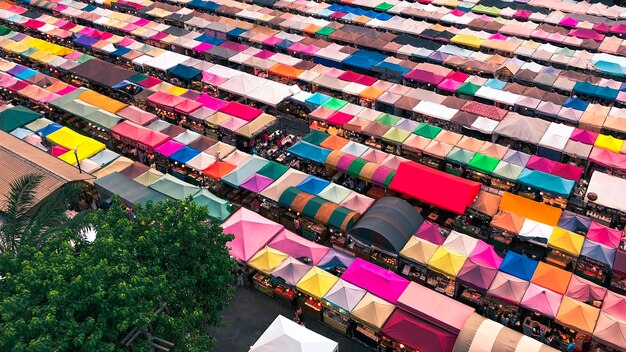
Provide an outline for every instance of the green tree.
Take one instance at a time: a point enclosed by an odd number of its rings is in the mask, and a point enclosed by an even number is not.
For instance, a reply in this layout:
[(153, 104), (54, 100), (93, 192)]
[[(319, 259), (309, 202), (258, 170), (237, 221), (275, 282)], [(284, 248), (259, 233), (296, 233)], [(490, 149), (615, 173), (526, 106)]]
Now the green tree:
[[(188, 201), (163, 202), (137, 209), (132, 220), (117, 203), (109, 210), (91, 212), (85, 219), (98, 235), (93, 242), (81, 241), (71, 243), (61, 237), (54, 239), (42, 248), (28, 247), (15, 260), (19, 264), (5, 265), (9, 260), (0, 261), (0, 275), (5, 276), (0, 282), (0, 351), (110, 351), (127, 350), (120, 342), (134, 328), (174, 343), (176, 351), (206, 351), (211, 349), (214, 340), (205, 333), (206, 326), (221, 322), (220, 312), (234, 295), (231, 270), (235, 262), (229, 256), (226, 242), (232, 239), (232, 235), (224, 235), (219, 224), (207, 222), (207, 209)], [(143, 334), (132, 345), (133, 350), (148, 350), (149, 344)]]
[(62, 232), (67, 233), (68, 229), (75, 230), (79, 229), (80, 219), (70, 219), (65, 214), (68, 204), (77, 200), (82, 186), (77, 183), (67, 184), (37, 204), (36, 199), (37, 190), (40, 186), (43, 179), (42, 174), (27, 174), (15, 180), (11, 185), (11, 189), (6, 200), (7, 206), (2, 225), (0, 225), (0, 253), (10, 253), (15, 256), (23, 246), (40, 248)]

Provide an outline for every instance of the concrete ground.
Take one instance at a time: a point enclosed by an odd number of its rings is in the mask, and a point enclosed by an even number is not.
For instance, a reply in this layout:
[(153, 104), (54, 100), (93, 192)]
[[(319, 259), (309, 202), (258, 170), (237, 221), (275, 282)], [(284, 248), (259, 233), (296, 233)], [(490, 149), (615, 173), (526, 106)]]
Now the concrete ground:
[[(208, 333), (217, 339), (216, 352), (247, 352), (258, 338), (279, 314), (291, 319), (295, 311), (286, 305), (247, 286), (238, 289), (235, 297), (228, 308), (223, 311), (224, 327), (208, 327)], [(339, 352), (372, 352), (368, 348), (347, 337), (324, 324), (309, 317), (305, 316), (306, 327), (339, 343)]]

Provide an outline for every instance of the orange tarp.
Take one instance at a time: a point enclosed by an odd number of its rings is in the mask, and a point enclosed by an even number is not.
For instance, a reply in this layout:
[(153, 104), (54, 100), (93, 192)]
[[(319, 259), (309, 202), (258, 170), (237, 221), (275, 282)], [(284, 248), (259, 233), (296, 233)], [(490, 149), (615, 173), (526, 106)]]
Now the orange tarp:
[(345, 146), (349, 141), (347, 139), (334, 135), (332, 135), (329, 137), (321, 143), (320, 142), (320, 146), (331, 150), (339, 150)]
[(481, 191), (472, 205), (471, 208), (476, 210), (482, 213), (490, 216), (494, 216), (498, 211), (499, 205), (501, 200), (500, 196), (487, 192)]
[(215, 179), (220, 180), (224, 176), (229, 173), (236, 168), (236, 166), (226, 162), (220, 161), (216, 162), (207, 168), (203, 170), (203, 173)]
[(568, 288), (572, 273), (546, 263), (539, 262), (531, 280), (531, 282), (541, 287), (546, 288), (559, 294), (564, 295)]
[(570, 297), (564, 296), (560, 307), (556, 317), (556, 321), (567, 327), (585, 334), (591, 334), (593, 331), (597, 321), (600, 311), (599, 309), (587, 304), (578, 301)]
[(121, 102), (103, 95), (94, 91), (87, 91), (79, 95), (79, 99), (86, 103), (87, 103), (114, 114), (126, 107), (128, 105)]
[(493, 227), (507, 232), (513, 234), (519, 234), (525, 220), (525, 218), (514, 213), (506, 211), (499, 211), (493, 218), (490, 224)]
[(279, 63), (269, 68), (269, 73), (275, 74), (281, 76), (290, 78), (294, 79), (296, 78), (304, 72), (304, 70), (302, 70), (295, 68), (291, 66), (280, 63)]
[(318, 31), (323, 28), (323, 27), (312, 24), (303, 29), (303, 32), (306, 33), (313, 34), (317, 32)]
[(289, 207), (299, 212), (302, 212), (304, 208), (309, 201), (315, 197), (314, 195), (305, 192), (301, 192), (296, 195), (296, 196)]
[(375, 87), (369, 86), (363, 90), (359, 93), (359, 97), (364, 99), (371, 100), (375, 100), (384, 93), (384, 91)]
[(562, 210), (557, 208), (506, 192), (503, 195), (500, 205), (500, 209), (509, 211), (526, 218), (552, 226), (556, 226), (562, 214)]

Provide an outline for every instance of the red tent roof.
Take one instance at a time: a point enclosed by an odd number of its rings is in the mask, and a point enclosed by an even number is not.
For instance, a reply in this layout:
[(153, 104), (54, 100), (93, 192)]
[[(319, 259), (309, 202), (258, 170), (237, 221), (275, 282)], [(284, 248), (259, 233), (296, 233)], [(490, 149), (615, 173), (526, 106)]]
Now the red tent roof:
[(466, 208), (472, 204), (480, 189), (479, 183), (463, 179), (410, 161), (401, 163), (390, 185), (390, 189), (446, 210), (461, 214), (465, 212)]
[(403, 344), (412, 349), (417, 350), (433, 352), (437, 352), (452, 351), (456, 339), (456, 335), (416, 317), (400, 309), (396, 309), (390, 317), (382, 329), (382, 333), (395, 341)]

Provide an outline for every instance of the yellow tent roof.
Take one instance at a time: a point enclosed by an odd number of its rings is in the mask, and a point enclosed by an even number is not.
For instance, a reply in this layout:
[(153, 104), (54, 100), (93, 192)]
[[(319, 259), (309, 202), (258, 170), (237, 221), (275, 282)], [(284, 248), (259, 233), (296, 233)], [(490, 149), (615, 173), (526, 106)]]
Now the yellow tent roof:
[(29, 49), (29, 46), (20, 42), (14, 42), (5, 46), (4, 49), (11, 52), (16, 53), (21, 53)]
[(599, 134), (595, 142), (595, 146), (612, 151), (616, 153), (619, 153), (624, 143), (624, 141), (609, 135)]
[(442, 246), (440, 246), (434, 254), (428, 263), (428, 265), (431, 269), (441, 273), (455, 278), (458, 274), (462, 268), (467, 258), (467, 257), (453, 252)]
[(450, 40), (451, 43), (467, 46), (473, 48), (480, 48), (480, 46), (484, 40), (480, 38), (471, 35), (463, 34), (458, 34), (453, 37)]
[(322, 299), (339, 279), (335, 276), (317, 267), (312, 267), (297, 284), (296, 288), (305, 293), (317, 299)]
[(50, 134), (46, 138), (53, 143), (61, 146), (68, 149), (73, 150), (73, 148), (78, 146), (87, 141), (88, 138), (66, 127), (64, 127)]
[(256, 254), (253, 258), (249, 260), (247, 264), (251, 267), (268, 275), (286, 259), (287, 259), (288, 255), (284, 253), (266, 246)]
[(114, 114), (126, 107), (127, 105), (117, 100), (113, 99), (101, 94), (94, 91), (89, 90), (79, 95), (79, 99), (86, 103), (90, 104), (99, 108), (106, 111)]
[(564, 296), (557, 314), (556, 317), (557, 322), (565, 326), (585, 334), (591, 334), (593, 331), (597, 321), (600, 311), (599, 309), (587, 304), (578, 301), (567, 296)]
[(438, 246), (432, 243), (414, 236), (412, 236), (407, 243), (404, 248), (400, 251), (400, 255), (405, 257), (418, 263), (427, 264), (437, 250)]
[(78, 160), (81, 161), (90, 157), (105, 149), (105, 145), (102, 143), (92, 139), (88, 139), (88, 140), (78, 146), (77, 147), (77, 156), (75, 155), (73, 149), (59, 156), (59, 160), (60, 159), (72, 165), (76, 165), (76, 157), (78, 157)]
[(188, 89), (176, 86), (174, 86), (167, 91), (167, 92), (173, 95), (179, 96), (188, 92)]
[(551, 235), (548, 241), (548, 245), (549, 247), (557, 249), (575, 256), (579, 256), (581, 251), (582, 246), (584, 241), (584, 236), (575, 233), (558, 227), (554, 227)]

